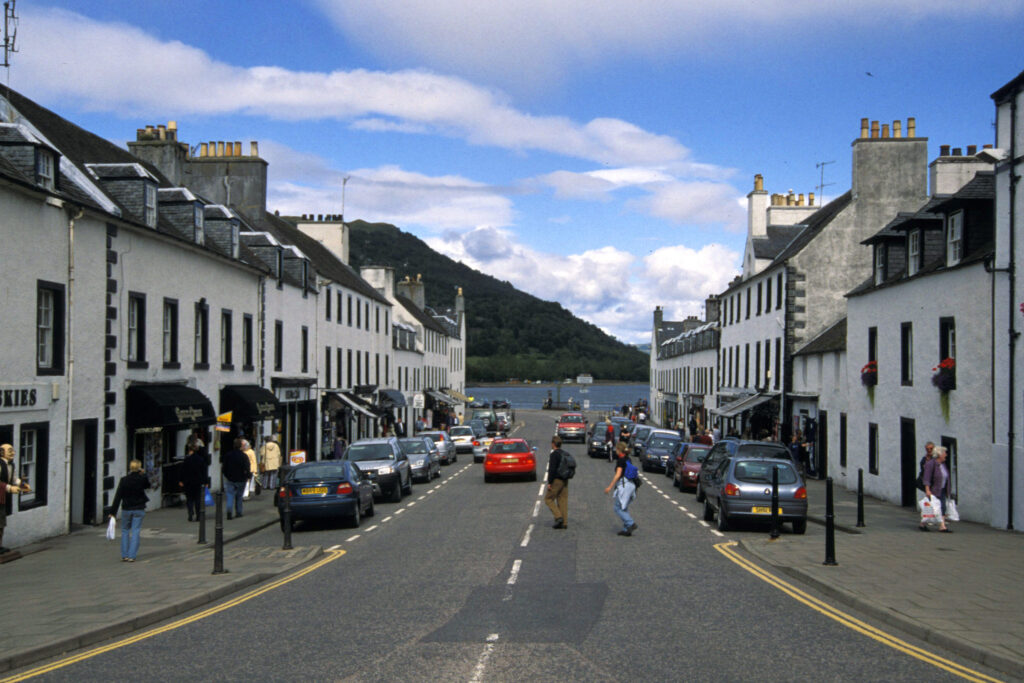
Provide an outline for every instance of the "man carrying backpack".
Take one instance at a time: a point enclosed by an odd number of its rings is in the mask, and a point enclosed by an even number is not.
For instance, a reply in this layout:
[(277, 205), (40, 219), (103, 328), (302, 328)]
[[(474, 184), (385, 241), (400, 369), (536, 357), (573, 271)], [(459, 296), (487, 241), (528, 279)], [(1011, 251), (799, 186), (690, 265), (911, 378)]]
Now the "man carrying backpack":
[(638, 527), (628, 512), (628, 506), (635, 497), (636, 483), (639, 479), (639, 472), (628, 456), (626, 443), (620, 441), (616, 446), (617, 455), (614, 478), (605, 490), (605, 494), (612, 493), (614, 510), (623, 523), (623, 529), (617, 533), (621, 536), (630, 536)]
[(547, 477), (548, 481), (547, 489), (544, 499), (555, 518), (553, 528), (558, 529), (567, 529), (568, 495), (568, 481), (575, 473), (575, 460), (567, 453), (561, 450), (562, 440), (557, 435), (552, 438), (552, 450), (549, 456)]

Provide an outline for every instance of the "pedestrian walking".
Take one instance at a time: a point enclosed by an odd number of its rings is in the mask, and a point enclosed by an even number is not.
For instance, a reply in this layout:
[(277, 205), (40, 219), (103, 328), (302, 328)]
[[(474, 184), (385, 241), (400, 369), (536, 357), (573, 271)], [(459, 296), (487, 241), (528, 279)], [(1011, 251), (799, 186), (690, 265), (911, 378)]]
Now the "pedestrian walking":
[[(626, 444), (620, 441), (616, 446), (617, 456), (615, 466), (615, 473), (611, 482), (605, 490), (606, 495), (611, 493), (613, 498), (613, 509), (623, 523), (623, 529), (617, 533), (621, 536), (631, 536), (638, 526), (628, 512), (629, 505), (635, 498), (636, 487), (634, 481), (638, 474), (635, 467), (630, 461), (627, 451)], [(633, 477), (627, 476), (627, 469)]]
[(11, 444), (2, 444), (0, 448), (0, 554), (8, 552), (8, 548), (2, 546), (3, 535), (6, 527), (6, 518), (13, 510), (13, 499), (14, 495), (30, 492), (31, 487), (17, 476), (17, 471), (14, 461), (15, 450)]
[(273, 489), (277, 489), (278, 479), (278, 475), (282, 462), (282, 456), (280, 447), (276, 442), (274, 434), (268, 434), (260, 450), (260, 470), (263, 474), (263, 484), (264, 488)]
[(135, 562), (140, 544), (141, 527), (148, 498), (145, 491), (150, 488), (150, 482), (142, 470), (142, 462), (134, 459), (129, 462), (129, 472), (118, 482), (109, 517), (113, 520), (117, 515), (118, 509), (121, 508), (121, 526), (122, 530), (121, 555), (123, 562)]
[[(947, 499), (950, 493), (950, 477), (948, 467), (946, 466), (947, 452), (946, 448), (940, 446), (933, 449), (933, 457), (925, 463), (924, 468), (923, 480), (925, 489), (925, 494), (929, 499), (933, 496), (937, 497), (940, 502), (941, 512), (939, 532), (951, 533), (951, 529), (947, 525), (946, 515), (947, 511)], [(923, 522), (919, 527), (923, 531), (928, 531), (927, 527)]]
[(243, 499), (248, 501), (254, 494), (258, 495), (259, 491), (257, 474), (258, 470), (258, 465), (256, 453), (251, 444), (247, 439), (243, 438), (241, 451), (249, 458), (249, 471), (250, 475), (246, 482)]
[(186, 446), (186, 456), (181, 467), (181, 479), (179, 483), (185, 494), (189, 522), (199, 519), (200, 506), (204, 505), (203, 487), (208, 484), (208, 468), (204, 457), (199, 451), (195, 444), (191, 443)]
[(547, 488), (544, 500), (554, 516), (553, 529), (567, 529), (568, 513), (568, 480), (559, 476), (559, 470), (565, 453), (561, 450), (562, 440), (556, 434), (551, 441), (552, 450), (549, 455), (547, 475)]
[(227, 520), (233, 519), (233, 513), (239, 517), (243, 517), (243, 497), (247, 482), (250, 476), (250, 462), (248, 456), (242, 451), (243, 439), (237, 437), (233, 443), (233, 449), (224, 454), (221, 459), (224, 487), (227, 497)]

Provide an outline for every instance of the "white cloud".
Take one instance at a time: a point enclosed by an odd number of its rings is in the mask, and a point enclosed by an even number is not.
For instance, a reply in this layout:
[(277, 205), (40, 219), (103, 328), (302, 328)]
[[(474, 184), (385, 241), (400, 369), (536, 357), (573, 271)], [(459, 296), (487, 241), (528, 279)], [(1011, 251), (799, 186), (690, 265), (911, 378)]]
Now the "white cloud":
[(504, 95), (461, 79), (420, 70), (301, 72), (273, 66), (241, 67), (216, 61), (203, 51), (176, 41), (163, 41), (130, 25), (100, 22), (68, 11), (24, 9), (21, 26), (18, 80), (32, 84), (33, 96), (44, 94), (78, 101), (87, 109), (136, 115), (193, 114), (243, 114), (290, 121), (333, 119), (347, 121), (359, 129), (440, 134), (465, 140), (469, 143), (518, 150), (540, 150), (606, 164), (663, 164), (687, 161), (690, 152), (674, 138), (650, 132), (623, 120), (599, 117), (583, 124), (561, 116), (535, 116), (512, 107)]
[(730, 232), (739, 232), (745, 229), (745, 210), (737, 200), (737, 190), (730, 185), (721, 183), (695, 182), (669, 182), (653, 188), (648, 196), (632, 200), (627, 203), (630, 208), (661, 218), (678, 223), (719, 224)]
[(316, 0), (319, 5), (347, 39), (395, 63), (425, 63), (448, 72), (492, 78), (518, 88), (562, 81), (574, 68), (619, 62), (624, 59), (671, 54), (695, 54), (704, 59), (709, 52), (732, 50), (746, 40), (792, 42), (802, 36), (820, 38), (822, 31), (840, 25), (853, 29), (901, 27), (929, 17), (971, 18), (984, 14), (1008, 17), (1021, 14), (1020, 0), (864, 0), (858, 3), (829, 3), (818, 0), (715, 0), (647, 0), (643, 2), (594, 2), (590, 0), (512, 0), (482, 3), (477, 0), (432, 0), (428, 2), (409, 2), (405, 0)]

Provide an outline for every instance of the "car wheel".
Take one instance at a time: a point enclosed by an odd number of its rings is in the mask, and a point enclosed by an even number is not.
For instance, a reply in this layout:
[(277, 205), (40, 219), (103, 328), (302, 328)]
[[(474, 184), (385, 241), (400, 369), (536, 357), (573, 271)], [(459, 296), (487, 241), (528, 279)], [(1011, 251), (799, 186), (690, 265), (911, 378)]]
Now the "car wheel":
[(453, 455), (451, 459), (451, 463), (453, 463), (453, 464), (457, 462), (457, 455)]
[(391, 502), (400, 502), (402, 498), (402, 487), (400, 482), (396, 482), (393, 487), (391, 493)]
[[(413, 483), (411, 474), (410, 473), (407, 483), (406, 487), (402, 489), (402, 495), (411, 495), (413, 488)], [(429, 482), (429, 474), (427, 479)]]
[(717, 529), (721, 532), (726, 532), (729, 528), (729, 521), (724, 507), (720, 500), (717, 519)]
[(713, 508), (705, 496), (704, 502), (703, 513), (703, 520), (708, 522), (713, 521), (715, 517)]
[(375, 504), (371, 496), (371, 498), (367, 508), (364, 513), (364, 516), (369, 517), (373, 517), (375, 514)]
[(361, 523), (361, 516), (360, 507), (358, 503), (354, 506), (354, 511), (350, 518), (350, 526), (353, 528), (358, 528)]
[(537, 481), (538, 477), (536, 470), (534, 470), (531, 474), (530, 481)]
[(807, 519), (792, 522), (794, 533), (800, 535), (805, 534), (807, 527)]
[(699, 482), (699, 480), (695, 486), (695, 498), (696, 502), (701, 502), (705, 501), (705, 497)]

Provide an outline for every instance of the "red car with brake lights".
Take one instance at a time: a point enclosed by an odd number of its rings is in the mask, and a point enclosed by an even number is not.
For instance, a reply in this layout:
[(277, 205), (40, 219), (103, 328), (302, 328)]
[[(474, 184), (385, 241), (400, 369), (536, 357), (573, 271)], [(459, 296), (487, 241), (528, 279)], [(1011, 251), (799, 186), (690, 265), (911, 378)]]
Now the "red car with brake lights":
[(586, 429), (587, 421), (583, 414), (578, 412), (569, 412), (561, 415), (557, 421), (556, 433), (564, 442), (574, 438), (584, 444), (586, 440)]
[(513, 439), (495, 439), (490, 446), (484, 460), (484, 482), (492, 482), (497, 476), (510, 475), (526, 476), (533, 481), (537, 481), (536, 460), (536, 449), (530, 446), (527, 440), (517, 438)]

